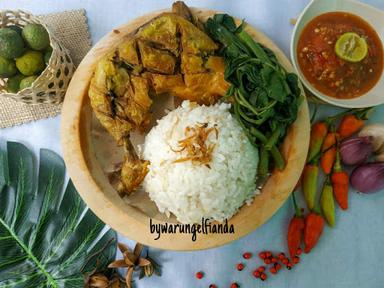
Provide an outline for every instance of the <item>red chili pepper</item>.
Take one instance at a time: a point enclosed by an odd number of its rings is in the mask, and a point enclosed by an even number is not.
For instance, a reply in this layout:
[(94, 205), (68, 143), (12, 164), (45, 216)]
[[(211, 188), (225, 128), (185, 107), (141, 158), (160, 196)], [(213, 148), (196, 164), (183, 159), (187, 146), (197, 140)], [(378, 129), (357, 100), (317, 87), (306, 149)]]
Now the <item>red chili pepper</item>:
[(349, 177), (347, 173), (348, 172), (343, 171), (341, 165), (339, 147), (336, 156), (336, 160), (331, 178), (331, 180), (333, 188), (334, 195), (337, 202), (341, 209), (346, 210), (348, 209), (348, 199), (349, 181)]
[(324, 221), (323, 217), (319, 214), (315, 212), (310, 212), (307, 216), (305, 220), (304, 238), (304, 242), (305, 246), (304, 251), (306, 253), (308, 253), (314, 248), (318, 241), (323, 231), (324, 227)]
[(303, 171), (302, 178), (302, 188), (307, 205), (308, 209), (311, 210), (314, 208), (316, 195), (318, 178), (319, 170), (318, 166), (314, 164), (306, 164)]
[(287, 237), (287, 241), (289, 252), (291, 257), (295, 256), (297, 249), (300, 247), (302, 239), (302, 234), (305, 226), (304, 219), (301, 214), (300, 208), (298, 206), (296, 202), (295, 196), (295, 192), (293, 192), (292, 195), (293, 202), (295, 210), (295, 214), (294, 216), (291, 220), (289, 225)]
[(341, 139), (344, 139), (349, 137), (356, 133), (362, 128), (364, 124), (364, 122), (365, 121), (353, 114), (346, 114), (342, 119), (338, 128), (338, 135), (339, 133)]
[(322, 154), (320, 162), (322, 169), (326, 175), (330, 174), (332, 171), (336, 156), (336, 140), (337, 134), (334, 132), (329, 132), (326, 137), (323, 143), (322, 148)]
[(320, 155), (321, 148), (328, 131), (328, 127), (327, 123), (323, 122), (317, 122), (311, 126), (311, 131), (309, 149), (307, 159), (307, 163), (311, 163), (312, 161)]

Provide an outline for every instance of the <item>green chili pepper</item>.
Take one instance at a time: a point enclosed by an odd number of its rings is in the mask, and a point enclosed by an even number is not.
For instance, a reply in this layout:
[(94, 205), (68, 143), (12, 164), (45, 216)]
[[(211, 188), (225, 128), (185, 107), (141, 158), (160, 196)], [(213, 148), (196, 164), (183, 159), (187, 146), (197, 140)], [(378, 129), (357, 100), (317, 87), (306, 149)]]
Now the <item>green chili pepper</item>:
[(315, 205), (316, 194), (317, 190), (317, 185), (318, 179), (319, 169), (318, 165), (311, 164), (307, 164), (304, 168), (302, 179), (302, 188), (307, 205), (309, 210), (313, 210)]
[(333, 189), (329, 178), (328, 176), (324, 184), (320, 200), (320, 205), (326, 220), (329, 225), (329, 226), (333, 227), (335, 223), (335, 205), (333, 193)]
[(311, 129), (310, 142), (308, 155), (307, 159), (307, 163), (313, 163), (319, 160), (319, 155), (321, 152), (321, 148), (328, 131), (328, 126), (326, 122), (318, 122), (313, 125), (312, 125)]

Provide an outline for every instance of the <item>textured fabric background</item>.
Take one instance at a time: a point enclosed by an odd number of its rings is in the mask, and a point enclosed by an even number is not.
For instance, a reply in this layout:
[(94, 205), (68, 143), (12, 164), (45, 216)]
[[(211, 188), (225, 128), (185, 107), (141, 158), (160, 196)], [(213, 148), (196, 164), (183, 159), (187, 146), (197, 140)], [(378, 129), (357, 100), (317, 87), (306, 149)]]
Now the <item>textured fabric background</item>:
[[(78, 65), (89, 50), (91, 46), (91, 42), (88, 28), (87, 19), (85, 15), (85, 10), (82, 9), (44, 15), (40, 17), (49, 27), (52, 32), (64, 46), (70, 51), (71, 57), (75, 65)], [(17, 102), (11, 99), (0, 96), (0, 128), (3, 128), (18, 125), (32, 121), (55, 116), (59, 114), (61, 110), (61, 105), (41, 104), (33, 105), (29, 105)]]

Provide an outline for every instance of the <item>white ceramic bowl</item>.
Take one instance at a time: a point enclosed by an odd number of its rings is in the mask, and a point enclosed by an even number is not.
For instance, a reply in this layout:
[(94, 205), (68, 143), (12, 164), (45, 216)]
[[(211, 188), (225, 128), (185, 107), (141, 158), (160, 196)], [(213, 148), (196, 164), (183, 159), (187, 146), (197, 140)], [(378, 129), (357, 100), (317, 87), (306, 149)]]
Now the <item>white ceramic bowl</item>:
[(342, 11), (351, 13), (360, 16), (372, 26), (379, 36), (383, 43), (384, 37), (384, 12), (376, 8), (360, 2), (352, 0), (312, 0), (299, 16), (292, 35), (291, 42), (291, 60), (298, 73), (301, 80), (309, 91), (320, 99), (328, 103), (338, 106), (348, 108), (361, 108), (379, 105), (384, 103), (384, 79), (383, 74), (375, 86), (366, 93), (359, 97), (351, 99), (339, 99), (327, 96), (316, 89), (306, 80), (298, 64), (296, 51), (298, 40), (303, 29), (307, 23), (317, 16), (324, 13), (334, 11)]

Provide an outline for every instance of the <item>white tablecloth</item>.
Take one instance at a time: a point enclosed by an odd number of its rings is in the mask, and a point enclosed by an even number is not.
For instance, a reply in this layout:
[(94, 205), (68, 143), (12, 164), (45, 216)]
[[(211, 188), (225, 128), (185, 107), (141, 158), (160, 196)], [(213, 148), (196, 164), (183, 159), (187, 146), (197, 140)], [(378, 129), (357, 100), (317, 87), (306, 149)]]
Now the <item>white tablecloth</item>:
[[(384, 193), (367, 196), (350, 193), (350, 210), (342, 213), (338, 210), (336, 227), (332, 230), (327, 228), (319, 244), (311, 254), (302, 258), (302, 263), (290, 271), (285, 270), (263, 283), (253, 278), (250, 272), (261, 263), (254, 258), (244, 262), (241, 256), (244, 251), (256, 252), (266, 248), (277, 251), (285, 248), (285, 236), (288, 222), (293, 212), (289, 201), (264, 225), (260, 229), (238, 241), (220, 248), (196, 252), (175, 252), (150, 249), (151, 255), (163, 265), (163, 276), (134, 281), (137, 287), (154, 288), (160, 287), (183, 288), (208, 287), (210, 283), (215, 283), (220, 287), (229, 287), (232, 282), (236, 281), (243, 287), (272, 287), (323, 288), (327, 287), (342, 288), (384, 288), (383, 260), (384, 256)], [(151, 11), (170, 7), (172, 0), (113, 0), (109, 1), (93, 0), (68, 0), (64, 1), (42, 0), (1, 0), (0, 8), (21, 9), (28, 10), (35, 14), (41, 14), (73, 9), (86, 8), (90, 29), (94, 43), (112, 29), (138, 16)], [(288, 54), (290, 36), (292, 29), (289, 19), (297, 16), (309, 0), (239, 0), (235, 1), (201, 0), (186, 1), (189, 6), (204, 7), (224, 11), (237, 17), (242, 18), (268, 35)], [(41, 148), (49, 148), (61, 154), (60, 141), (60, 116), (53, 119), (43, 120), (17, 127), (0, 130), (0, 139), (20, 141), (37, 152)], [(384, 0), (367, 0), (366, 2), (384, 10)], [(383, 121), (384, 107), (380, 107), (372, 120)], [(246, 264), (246, 268), (241, 272), (236, 271), (235, 264), (241, 261)], [(195, 271), (205, 271), (205, 279), (197, 280), (194, 275)]]

